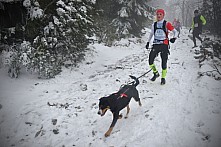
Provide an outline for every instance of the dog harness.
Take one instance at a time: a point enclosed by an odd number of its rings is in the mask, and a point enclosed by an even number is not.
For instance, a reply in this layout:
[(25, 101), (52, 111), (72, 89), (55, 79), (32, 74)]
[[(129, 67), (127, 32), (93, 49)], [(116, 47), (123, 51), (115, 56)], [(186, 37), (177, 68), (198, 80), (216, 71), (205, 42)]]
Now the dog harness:
[(123, 98), (125, 97), (126, 99), (128, 96), (129, 95), (125, 94), (129, 89), (130, 88), (126, 89), (123, 93), (115, 93), (115, 95), (119, 95), (120, 96), (116, 99)]
[(121, 99), (123, 97), (129, 97), (124, 93), (120, 94)]
[(120, 96), (116, 99), (123, 98), (127, 98), (129, 96), (127, 94), (123, 93), (119, 94), (117, 93), (114, 95), (118, 95)]

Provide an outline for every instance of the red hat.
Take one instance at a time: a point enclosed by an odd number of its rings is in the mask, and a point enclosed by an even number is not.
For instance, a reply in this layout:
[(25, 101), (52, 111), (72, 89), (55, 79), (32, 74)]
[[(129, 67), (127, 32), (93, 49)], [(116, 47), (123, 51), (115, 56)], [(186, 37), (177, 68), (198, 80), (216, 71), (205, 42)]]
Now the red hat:
[(162, 9), (157, 9), (156, 13), (163, 13), (161, 14), (165, 15), (165, 11)]

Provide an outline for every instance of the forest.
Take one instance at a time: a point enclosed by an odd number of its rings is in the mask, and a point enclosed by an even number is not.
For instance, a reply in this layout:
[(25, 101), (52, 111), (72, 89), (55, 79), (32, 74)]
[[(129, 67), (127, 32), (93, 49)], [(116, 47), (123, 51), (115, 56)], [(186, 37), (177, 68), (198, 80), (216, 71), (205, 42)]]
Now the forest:
[(161, 4), (159, 0), (154, 1), (148, 0), (92, 0), (5, 0), (0, 0), (0, 22), (1, 40), (0, 49), (2, 57), (2, 64), (8, 66), (8, 72), (11, 77), (18, 77), (21, 68), (25, 68), (30, 73), (37, 73), (42, 78), (51, 78), (58, 74), (62, 71), (62, 67), (77, 66), (77, 64), (83, 60), (89, 44), (96, 42), (103, 43), (108, 46), (112, 46), (114, 42), (123, 39), (134, 37), (141, 37), (143, 29), (151, 25), (154, 20), (155, 12), (157, 8), (162, 7), (166, 8), (168, 20), (171, 20), (176, 17), (181, 19), (182, 25), (188, 28), (190, 26), (194, 9), (198, 8), (208, 21), (204, 31), (217, 37), (221, 36), (221, 9), (220, 10), (221, 2), (218, 0), (200, 0), (196, 1), (188, 0), (179, 1), (171, 0)]

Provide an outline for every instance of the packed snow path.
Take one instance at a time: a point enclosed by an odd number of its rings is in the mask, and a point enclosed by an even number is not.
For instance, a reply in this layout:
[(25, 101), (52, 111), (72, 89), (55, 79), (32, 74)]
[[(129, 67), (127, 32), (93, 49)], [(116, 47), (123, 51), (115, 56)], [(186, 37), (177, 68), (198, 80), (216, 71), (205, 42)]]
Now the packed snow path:
[[(88, 146), (97, 147), (105, 147), (107, 146), (120, 147), (124, 146), (131, 147), (218, 147), (221, 143), (221, 97), (220, 99), (221, 82), (217, 81), (210, 77), (204, 76), (199, 78), (197, 74), (199, 70), (198, 60), (193, 58), (192, 42), (187, 36), (187, 30), (183, 30), (181, 38), (177, 39), (176, 43), (171, 45), (169, 60), (168, 61), (168, 73), (166, 79), (166, 85), (161, 86), (159, 77), (154, 83), (149, 80), (153, 73), (150, 73), (140, 79), (140, 84), (137, 88), (140, 94), (142, 104), (142, 108), (132, 99), (130, 103), (131, 110), (128, 119), (122, 119), (118, 121), (110, 137), (105, 138), (104, 134), (110, 126), (112, 120), (112, 116), (111, 112), (107, 112), (105, 116), (101, 117), (97, 115), (99, 98), (103, 96), (108, 95), (118, 90), (120, 86), (130, 80), (128, 75), (140, 76), (149, 69), (148, 62), (148, 56), (149, 52), (144, 47), (147, 39), (147, 35), (140, 39), (133, 39), (129, 44), (126, 40), (118, 43), (118, 46), (109, 48), (98, 44), (92, 45), (93, 51), (79, 67), (70, 69), (64, 69), (62, 74), (53, 79), (47, 80), (39, 79), (34, 75), (22, 74), (19, 79), (10, 79), (7, 75), (5, 69), (1, 68), (0, 102), (0, 137), (1, 147), (15, 146), (18, 147), (64, 147), (69, 147), (73, 146), (82, 147)], [(161, 60), (158, 56), (155, 61), (159, 71), (161, 71)], [(126, 109), (121, 112), (125, 115)], [(129, 45), (128, 47), (122, 46), (125, 44)], [(132, 42), (141, 42), (136, 44)]]

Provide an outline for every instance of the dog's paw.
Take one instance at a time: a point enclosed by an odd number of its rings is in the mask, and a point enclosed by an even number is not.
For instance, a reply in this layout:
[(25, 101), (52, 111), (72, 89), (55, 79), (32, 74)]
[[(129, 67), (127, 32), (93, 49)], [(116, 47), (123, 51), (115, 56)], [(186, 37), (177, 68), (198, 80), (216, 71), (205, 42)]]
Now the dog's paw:
[(118, 119), (122, 119), (123, 115), (121, 113), (118, 118)]
[(104, 136), (106, 137), (110, 136), (110, 133), (108, 132), (106, 132)]
[(108, 131), (105, 133), (105, 137), (111, 136), (110, 135), (113, 129), (113, 127), (110, 127)]

